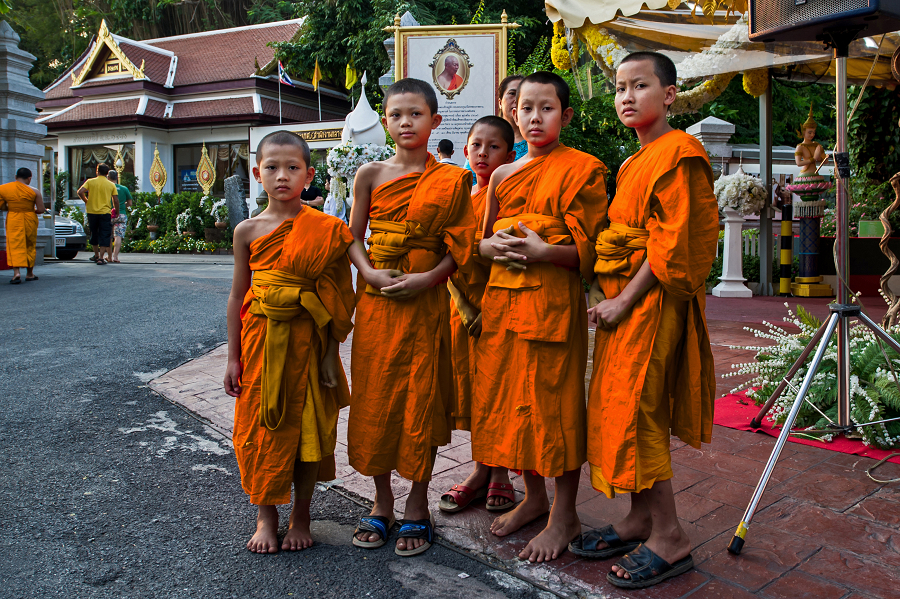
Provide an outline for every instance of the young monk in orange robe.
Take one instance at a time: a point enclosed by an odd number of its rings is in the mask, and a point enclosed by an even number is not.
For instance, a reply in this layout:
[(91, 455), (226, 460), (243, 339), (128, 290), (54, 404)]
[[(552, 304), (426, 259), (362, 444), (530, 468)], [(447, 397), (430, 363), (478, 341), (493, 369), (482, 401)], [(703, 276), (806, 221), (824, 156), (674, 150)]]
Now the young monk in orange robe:
[(476, 391), (472, 406), (472, 457), (479, 462), (525, 471), (526, 498), (513, 511), (497, 518), (490, 528), (495, 535), (508, 535), (549, 510), (544, 477), (555, 477), (556, 493), (547, 527), (518, 555), (535, 563), (556, 559), (581, 530), (575, 507), (580, 469), (586, 458), (586, 425), (584, 387), (588, 339), (586, 306), (582, 277), (591, 278), (595, 259), (594, 242), (606, 219), (605, 167), (598, 159), (561, 145), (558, 136), (573, 116), (567, 83), (555, 74), (540, 71), (525, 78), (519, 86), (515, 117), (528, 146), (528, 154), (513, 164), (501, 166), (493, 173), (488, 191), (481, 255), (494, 261), (483, 303), (482, 335), (478, 344)]
[(589, 309), (591, 322), (598, 325), (588, 411), (588, 456), (593, 486), (611, 498), (617, 493), (631, 493), (631, 511), (620, 523), (588, 533), (569, 547), (578, 555), (606, 558), (627, 552), (607, 577), (615, 586), (640, 589), (691, 569), (690, 540), (678, 522), (671, 479), (670, 431), (695, 448), (710, 441), (715, 387), (714, 366), (705, 318), (705, 282), (715, 255), (718, 232), (718, 215), (710, 165), (704, 147), (693, 137), (670, 127), (665, 114), (676, 96), (676, 70), (670, 59), (657, 53), (635, 53), (624, 59), (616, 74), (616, 107), (622, 123), (635, 129), (642, 148), (622, 165), (617, 178), (617, 192), (609, 213), (610, 227), (597, 238), (597, 282), (608, 299)]
[(288, 531), (280, 548), (295, 551), (312, 546), (309, 508), (316, 480), (335, 479), (334, 453), (339, 408), (349, 404), (349, 388), (338, 354), (339, 343), (348, 337), (355, 302), (350, 265), (345, 252), (352, 242), (350, 231), (341, 220), (302, 205), (301, 193), (314, 176), (307, 143), (295, 134), (280, 130), (263, 138), (257, 150), (257, 165), (252, 171), (269, 196), (270, 202), (263, 214), (238, 224), (234, 233), (235, 264), (233, 285), (228, 304), (228, 364), (224, 383), (226, 392), (236, 398), (233, 440), (244, 490), (259, 507), (257, 530), (246, 546), (256, 553), (277, 553), (278, 504), (290, 503), (292, 481), (295, 493)]
[(39, 190), (30, 187), (32, 172), (24, 167), (17, 170), (15, 181), (0, 186), (0, 206), (6, 210), (6, 242), (7, 262), (14, 272), (11, 284), (21, 284), (20, 268), (26, 268), (26, 281), (39, 280), (34, 274), (36, 258), (36, 246), (38, 223), (37, 214), (44, 212), (43, 198)]
[[(481, 332), (481, 304), (490, 269), (478, 255), (475, 260), (467, 296), (463, 296), (452, 284), (448, 283), (451, 296), (451, 310), (450, 317), (452, 361), (456, 389), (453, 413), (455, 429), (471, 431), (471, 404), (476, 368), (476, 345)], [(499, 166), (515, 161), (514, 133), (511, 125), (501, 117), (486, 116), (473, 123), (463, 152), (476, 175), (476, 183), (472, 190), (472, 201), (477, 227), (475, 234), (476, 245), (473, 249), (477, 254), (477, 244), (482, 238), (482, 226), (488, 185), (492, 174)], [(456, 484), (442, 496), (439, 506), (442, 511), (454, 513), (466, 508), (476, 498), (487, 497), (487, 509), (492, 512), (513, 508), (514, 492), (506, 468), (494, 468), (477, 462), (474, 471), (462, 484)]]
[[(437, 162), (427, 151), (428, 136), (441, 122), (433, 87), (417, 79), (403, 79), (393, 84), (385, 94), (383, 122), (397, 145), (397, 155), (385, 161), (365, 164), (355, 177), (351, 227), (355, 240), (349, 254), (360, 275), (351, 365), (353, 386), (348, 431), (348, 452), (351, 466), (364, 475), (374, 477), (376, 493), (372, 515), (362, 518), (353, 538), (353, 545), (370, 548), (383, 546), (393, 522), (394, 499), (390, 479), (392, 470), (412, 482), (395, 552), (406, 557), (426, 551), (433, 541), (433, 520), (428, 508), (427, 492), (437, 448), (450, 442), (453, 382), (450, 370), (449, 327), (449, 296), (443, 284), (453, 274), (455, 287), (465, 294), (472, 255), (475, 225), (470, 197), (471, 175), (467, 170)], [(367, 222), (371, 230), (368, 255), (363, 244)]]

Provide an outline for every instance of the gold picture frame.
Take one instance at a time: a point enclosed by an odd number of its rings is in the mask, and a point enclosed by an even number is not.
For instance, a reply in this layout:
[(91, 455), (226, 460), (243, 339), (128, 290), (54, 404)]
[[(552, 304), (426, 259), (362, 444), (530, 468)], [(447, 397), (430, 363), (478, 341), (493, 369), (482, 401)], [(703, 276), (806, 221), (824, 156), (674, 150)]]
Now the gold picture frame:
[[(470, 70), (473, 66), (467, 52), (461, 48), (454, 38), (450, 38), (444, 46), (436, 52), (429, 66), (432, 70), (432, 76), (434, 84), (438, 91), (450, 100), (462, 91), (468, 83)], [(457, 71), (453, 73), (454, 83), (458, 77), (459, 83), (453, 87), (445, 86), (438, 78), (447, 70), (446, 61), (452, 57), (457, 59)], [(462, 69), (462, 75), (458, 71)]]

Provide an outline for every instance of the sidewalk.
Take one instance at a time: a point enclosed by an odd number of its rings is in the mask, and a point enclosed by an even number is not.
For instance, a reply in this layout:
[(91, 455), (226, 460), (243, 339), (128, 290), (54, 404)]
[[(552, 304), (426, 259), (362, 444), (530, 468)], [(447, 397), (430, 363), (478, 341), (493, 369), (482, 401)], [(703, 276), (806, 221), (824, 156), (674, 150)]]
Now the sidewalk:
[[(900, 594), (900, 487), (897, 483), (878, 484), (865, 475), (873, 460), (790, 443), (786, 446), (751, 526), (742, 555), (736, 558), (725, 551), (775, 443), (772, 437), (715, 426), (712, 443), (697, 451), (673, 438), (674, 487), (682, 523), (694, 543), (695, 570), (644, 591), (624, 592), (604, 580), (614, 560), (596, 562), (580, 559), (568, 553), (552, 563), (535, 565), (519, 561), (515, 555), (544, 526), (545, 518), (508, 537), (496, 538), (488, 530), (494, 516), (479, 504), (459, 514), (445, 515), (435, 508), (441, 494), (454, 483), (461, 482), (471, 470), (469, 434), (454, 431), (452, 444), (440, 449), (429, 494), (441, 538), (490, 559), (565, 596), (666, 598), (789, 599), (801, 598), (832, 599), (897, 598)], [(226, 351), (224, 344), (206, 355), (181, 366), (150, 382), (151, 388), (193, 412), (230, 437), (233, 418), (233, 400), (222, 392)], [(741, 327), (766, 320), (778, 324), (786, 313), (782, 298), (726, 299), (708, 297), (707, 315), (718, 375), (730, 370), (730, 364), (752, 360), (753, 351), (727, 349), (730, 344), (756, 345), (760, 342)], [(629, 509), (628, 497), (609, 500), (592, 489), (585, 474), (578, 495), (578, 511), (585, 528), (597, 527), (620, 519)], [(346, 446), (347, 412), (341, 414), (336, 455), (339, 486), (371, 500), (375, 486), (348, 466)], [(402, 513), (409, 482), (393, 477), (398, 512)], [(802, 304), (820, 318), (827, 313), (827, 301), (801, 299)], [(900, 477), (900, 464), (880, 466), (877, 476), (886, 479)], [(866, 304), (877, 321), (885, 311), (874, 298)], [(718, 393), (725, 394), (738, 382), (719, 378)], [(340, 350), (349, 377), (349, 342)], [(524, 489), (521, 478), (513, 478), (520, 496)], [(789, 299), (792, 309), (799, 299)]]

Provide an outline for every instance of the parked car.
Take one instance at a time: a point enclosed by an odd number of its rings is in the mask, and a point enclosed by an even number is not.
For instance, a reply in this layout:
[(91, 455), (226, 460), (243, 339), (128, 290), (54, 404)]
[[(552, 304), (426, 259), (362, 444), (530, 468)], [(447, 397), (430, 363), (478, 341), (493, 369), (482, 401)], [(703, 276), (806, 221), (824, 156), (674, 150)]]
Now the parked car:
[(60, 216), (56, 216), (55, 221), (55, 234), (56, 254), (58, 259), (63, 260), (71, 260), (75, 258), (79, 250), (84, 250), (87, 246), (87, 237), (81, 224), (71, 219)]

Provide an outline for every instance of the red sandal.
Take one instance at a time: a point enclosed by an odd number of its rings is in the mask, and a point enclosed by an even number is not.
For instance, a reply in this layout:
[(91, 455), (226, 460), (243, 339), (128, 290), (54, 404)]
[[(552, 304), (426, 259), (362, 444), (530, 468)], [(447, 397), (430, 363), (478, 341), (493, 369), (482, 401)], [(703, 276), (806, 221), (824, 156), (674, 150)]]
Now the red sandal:
[(487, 511), (505, 511), (512, 508), (516, 505), (514, 488), (511, 483), (491, 483), (488, 485), (487, 498), (496, 497), (508, 498), (509, 502), (501, 505), (496, 505), (486, 504)]
[(476, 499), (485, 497), (488, 492), (488, 487), (484, 487), (474, 490), (469, 487), (460, 484), (456, 484), (447, 492), (442, 496), (439, 505), (440, 510), (447, 513), (456, 513), (468, 507), (471, 502)]

